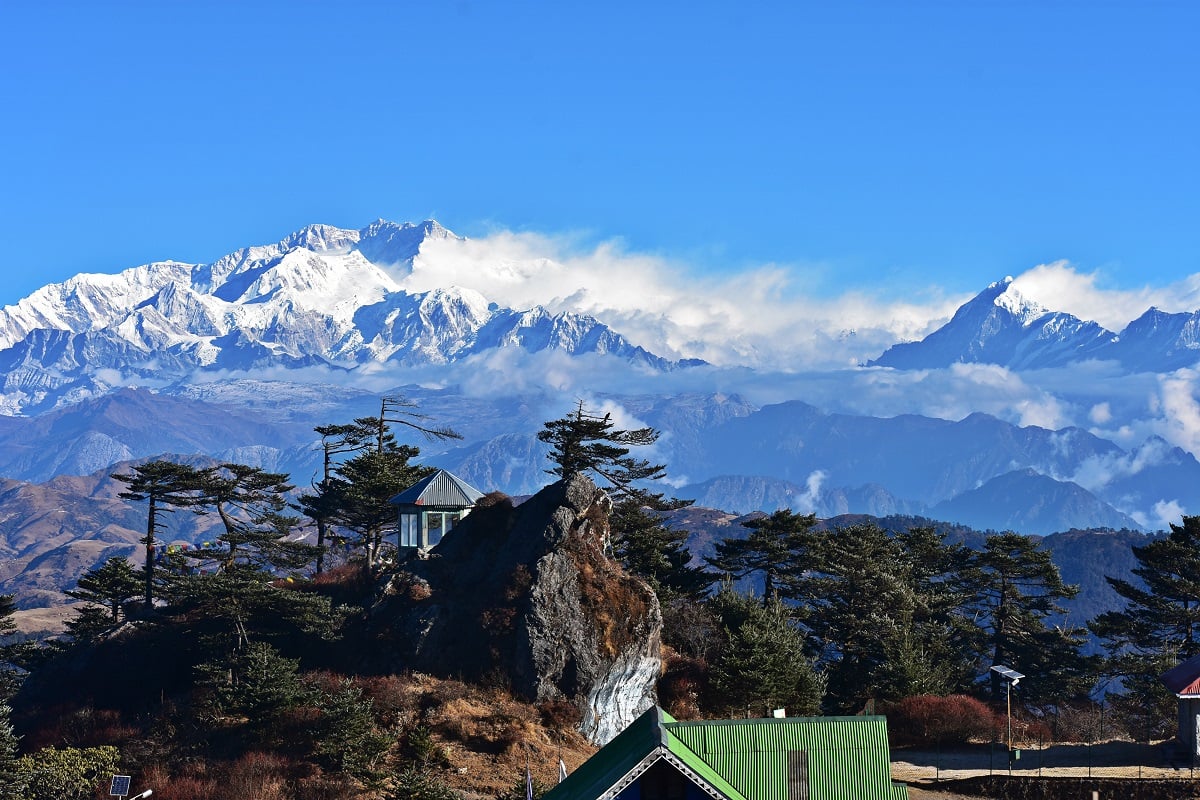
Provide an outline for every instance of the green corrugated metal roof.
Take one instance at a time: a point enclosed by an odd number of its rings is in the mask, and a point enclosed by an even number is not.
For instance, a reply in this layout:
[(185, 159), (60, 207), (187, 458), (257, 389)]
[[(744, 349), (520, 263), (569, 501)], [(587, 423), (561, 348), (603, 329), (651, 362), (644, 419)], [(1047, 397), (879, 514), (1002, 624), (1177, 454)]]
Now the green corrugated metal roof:
[(829, 717), (677, 722), (659, 708), (650, 709), (546, 796), (544, 800), (592, 800), (603, 797), (660, 758), (672, 758), (728, 800), (788, 800), (788, 753), (800, 751), (807, 754), (808, 800), (907, 800), (907, 787), (892, 782), (885, 717)]
[(636, 770), (640, 772), (668, 753), (729, 800), (751, 800), (740, 793), (699, 756), (668, 732), (666, 725), (676, 721), (658, 707), (652, 707), (586, 762), (544, 796), (542, 800), (593, 800), (602, 796)]
[(668, 727), (667, 734), (668, 750), (692, 770), (711, 787), (730, 800), (749, 800), (706, 760), (702, 758), (677, 738), (671, 734)]
[(660, 746), (662, 739), (660, 714), (661, 710), (654, 707), (640, 716), (624, 730), (547, 794), (543, 796), (543, 800), (581, 800), (599, 797), (609, 788), (616, 784), (648, 754)]
[(885, 718), (876, 716), (736, 720), (705, 722), (677, 722), (664, 725), (668, 731), (707, 762), (745, 796), (757, 800), (788, 800), (788, 752), (800, 751), (807, 752), (810, 800), (890, 800), (908, 795), (904, 786), (896, 793), (890, 777), (890, 761)]

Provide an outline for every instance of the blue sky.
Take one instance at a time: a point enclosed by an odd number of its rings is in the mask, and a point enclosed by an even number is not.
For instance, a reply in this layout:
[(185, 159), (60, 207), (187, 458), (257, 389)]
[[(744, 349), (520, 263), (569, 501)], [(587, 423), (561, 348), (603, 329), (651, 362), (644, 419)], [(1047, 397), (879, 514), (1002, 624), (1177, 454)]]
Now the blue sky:
[(11, 303), (39, 286), (84, 271), (109, 272), (159, 258), (206, 262), (243, 245), (273, 241), (311, 221), (359, 228), (377, 217), (408, 221), (434, 216), (456, 232), (478, 237), (499, 230), (575, 236), (583, 246), (618, 238), (629, 251), (666, 257), (699, 273), (727, 273), (771, 263), (786, 265), (802, 290), (830, 296), (853, 290), (918, 295), (933, 286), (959, 294), (1045, 262), (1064, 258), (1111, 289), (1162, 285), (1200, 271), (1200, 48), (1200, 5), (1188, 2), (587, 3), (31, 2), (0, 3), (0, 102), (0, 215), (9, 233), (0, 254), (0, 303)]

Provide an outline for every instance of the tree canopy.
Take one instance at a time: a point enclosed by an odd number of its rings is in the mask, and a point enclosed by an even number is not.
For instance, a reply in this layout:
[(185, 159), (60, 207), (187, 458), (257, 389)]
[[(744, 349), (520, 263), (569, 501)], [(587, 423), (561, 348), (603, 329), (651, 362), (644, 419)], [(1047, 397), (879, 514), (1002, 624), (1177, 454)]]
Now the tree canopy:
[(659, 480), (665, 476), (665, 466), (629, 456), (632, 447), (653, 445), (659, 437), (659, 432), (649, 427), (627, 430), (617, 428), (609, 413), (599, 416), (588, 412), (580, 400), (576, 411), (564, 417), (546, 422), (538, 436), (539, 440), (551, 446), (549, 457), (554, 466), (546, 471), (564, 480), (579, 474), (591, 474), (602, 486), (619, 495), (633, 491), (637, 482)]

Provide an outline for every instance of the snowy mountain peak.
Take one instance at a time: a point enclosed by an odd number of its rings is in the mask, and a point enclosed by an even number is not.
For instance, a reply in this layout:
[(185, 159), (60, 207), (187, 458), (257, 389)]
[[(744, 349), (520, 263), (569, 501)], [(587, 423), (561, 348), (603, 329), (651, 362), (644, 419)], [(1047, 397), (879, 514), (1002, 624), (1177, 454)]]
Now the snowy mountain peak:
[(1003, 290), (998, 294), (993, 302), (997, 307), (1005, 310), (1021, 321), (1023, 325), (1028, 325), (1045, 314), (1051, 313), (1049, 309), (1037, 302), (1021, 294), (1012, 283), (1012, 278), (1007, 278)]
[(416, 257), (425, 241), (460, 238), (433, 220), (426, 220), (420, 223), (407, 222), (399, 224), (380, 219), (372, 223), (358, 232), (359, 238), (355, 249), (371, 262), (380, 266), (387, 267), (399, 265), (411, 267), (412, 259)]
[(1113, 334), (1093, 322), (1081, 320), (1069, 314), (1053, 311), (1021, 293), (1011, 276), (1002, 281), (995, 282), (958, 309), (949, 322), (920, 341), (895, 345), (870, 364), (905, 369), (923, 369), (944, 367), (957, 363), (994, 363), (1017, 369), (1053, 367), (1091, 358), (1100, 358), (1113, 341)]
[(280, 242), (280, 247), (285, 250), (302, 248), (315, 252), (346, 252), (359, 241), (360, 235), (359, 231), (347, 230), (321, 224), (314, 224), (298, 230)]

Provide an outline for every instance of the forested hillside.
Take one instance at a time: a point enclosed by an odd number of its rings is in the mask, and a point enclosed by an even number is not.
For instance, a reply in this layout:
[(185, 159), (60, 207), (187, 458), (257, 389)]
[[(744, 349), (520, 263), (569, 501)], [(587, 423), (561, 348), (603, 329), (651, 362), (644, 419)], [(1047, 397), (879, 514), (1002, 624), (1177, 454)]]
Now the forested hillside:
[[(430, 472), (415, 461), (420, 449), (398, 442), (398, 429), (439, 439), (456, 435), (392, 397), (372, 416), (320, 427), (327, 471), (295, 500), (288, 476), (236, 463), (143, 462), (116, 474), (104, 499), (142, 530), (135, 559), (117, 555), (85, 572), (69, 594), (80, 601), (66, 635), (52, 641), (6, 643), (4, 778), (29, 798), (87, 796), (106, 771), (125, 770), (164, 799), (210, 796), (215, 786), (250, 785), (263, 798), (521, 797), (525, 760), (543, 783), (554, 775), (559, 757), (572, 769), (636, 709), (657, 701), (678, 719), (766, 714), (781, 706), (793, 714), (849, 714), (870, 707), (887, 710), (899, 736), (913, 737), (916, 710), (972, 696), (986, 704), (1004, 696), (989, 667), (1002, 663), (1022, 672), (1017, 717), (1057, 725), (1124, 678), (1125, 694), (1108, 697), (1117, 726), (1139, 736), (1166, 734), (1172, 722), (1170, 701), (1154, 679), (1164, 666), (1191, 655), (1200, 622), (1163, 604), (1187, 591), (1183, 579), (1195, 565), (1200, 518), (1189, 517), (1158, 540), (1125, 533), (1072, 532), (1041, 540), (1012, 533), (976, 533), (915, 518), (826, 520), (786, 510), (735, 517), (697, 509), (651, 488), (665, 467), (635, 455), (659, 437), (652, 428), (626, 429), (582, 406), (543, 427), (551, 485), (521, 505), (491, 493), (429, 552), (398, 552), (389, 538), (397, 514), (389, 499)], [(1082, 594), (1050, 557), (1083, 541), (1097, 545), (1101, 567), (1133, 566), (1106, 587), (1127, 604), (1083, 620), (1065, 606)], [(169, 531), (185, 520), (210, 532), (195, 547), (162, 546)], [(993, 715), (981, 704), (955, 736), (993, 736)], [(1104, 655), (1086, 648), (1089, 621)], [(15, 606), (10, 596), (0, 612), (9, 629)], [(313, 541), (294, 535), (303, 524), (317, 531)], [(597, 700), (637, 697), (630, 707)], [(688, 518), (698, 529), (689, 549)]]

